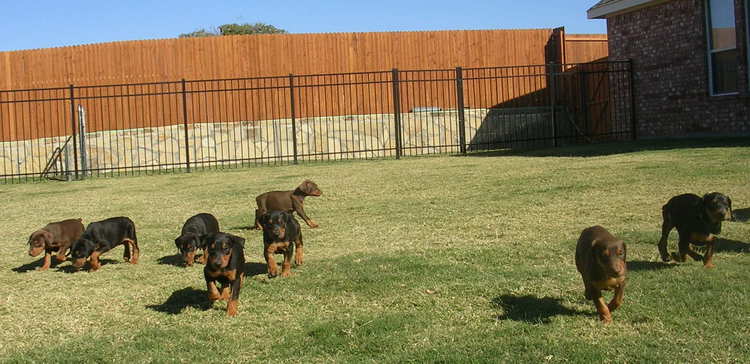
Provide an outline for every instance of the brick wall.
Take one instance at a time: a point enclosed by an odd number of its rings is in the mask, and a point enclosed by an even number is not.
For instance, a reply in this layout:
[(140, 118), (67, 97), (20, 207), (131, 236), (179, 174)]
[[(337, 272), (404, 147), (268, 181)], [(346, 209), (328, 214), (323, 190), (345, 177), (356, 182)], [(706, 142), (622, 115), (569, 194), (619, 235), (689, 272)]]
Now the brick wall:
[(740, 62), (740, 94), (731, 96), (709, 96), (706, 29), (703, 0), (674, 0), (659, 5), (608, 18), (609, 51), (611, 59), (633, 59), (634, 69), (635, 98), (639, 137), (684, 136), (710, 134), (750, 134), (750, 92), (748, 92), (745, 26), (743, 0), (736, 0), (737, 34)]

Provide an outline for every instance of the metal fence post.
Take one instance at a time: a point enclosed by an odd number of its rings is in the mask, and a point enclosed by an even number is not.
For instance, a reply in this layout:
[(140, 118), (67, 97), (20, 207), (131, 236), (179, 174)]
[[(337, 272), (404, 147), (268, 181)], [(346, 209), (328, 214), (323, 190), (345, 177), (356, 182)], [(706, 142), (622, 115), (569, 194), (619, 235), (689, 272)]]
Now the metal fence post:
[(402, 154), (401, 135), (400, 99), (399, 84), (399, 73), (398, 69), (394, 68), (392, 70), (392, 85), (394, 116), (395, 129), (396, 155), (396, 159), (400, 159)]
[(78, 179), (79, 169), (78, 152), (77, 148), (76, 115), (77, 115), (75, 103), (74, 86), (75, 85), (71, 84), (69, 86), (70, 114), (71, 116), (71, 123), (73, 144), (74, 160), (74, 173), (75, 179)]
[(580, 75), (580, 86), (581, 108), (581, 112), (585, 129), (586, 137), (591, 137), (591, 130), (589, 125), (590, 121), (588, 107), (588, 99), (587, 76), (587, 72), (584, 68), (580, 68), (579, 77)]
[(86, 114), (85, 108), (79, 104), (78, 107), (78, 128), (80, 144), (79, 146), (80, 150), (80, 156), (81, 164), (80, 166), (82, 178), (83, 178), (87, 175), (89, 170), (86, 143), (86, 133), (87, 131)]
[(187, 173), (191, 172), (190, 159), (189, 145), (188, 122), (188, 110), (187, 105), (186, 84), (186, 80), (183, 78), (181, 81), (182, 107), (183, 105), (183, 118), (184, 134), (185, 142), (186, 164)]
[(634, 84), (634, 73), (633, 60), (628, 58), (628, 70), (629, 80), (630, 102), (630, 110), (632, 133), (632, 139), (633, 141), (637, 140), (638, 136), (638, 125), (636, 115), (635, 89)]
[(550, 106), (551, 110), (552, 138), (552, 146), (557, 148), (557, 140), (556, 117), (556, 94), (555, 65), (551, 64), (548, 70), (549, 74), (550, 86)]
[(296, 111), (295, 107), (294, 86), (294, 76), (290, 72), (289, 77), (290, 101), (290, 108), (292, 125), (293, 143), (293, 156), (294, 164), (298, 164), (298, 157), (296, 127)]
[(465, 154), (467, 153), (466, 146), (465, 123), (465, 112), (464, 97), (463, 82), (462, 67), (456, 67), (456, 92), (458, 112), (459, 139), (460, 145), (460, 153)]

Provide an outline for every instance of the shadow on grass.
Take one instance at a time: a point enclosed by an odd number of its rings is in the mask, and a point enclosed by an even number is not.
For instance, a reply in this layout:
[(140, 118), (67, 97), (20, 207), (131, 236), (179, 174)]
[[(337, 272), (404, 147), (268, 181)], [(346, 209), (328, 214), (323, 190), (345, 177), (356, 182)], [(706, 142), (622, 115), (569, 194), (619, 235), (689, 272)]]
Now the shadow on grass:
[(676, 267), (676, 264), (671, 264), (659, 261), (627, 261), (627, 267), (628, 271), (636, 271), (655, 270), (659, 270), (672, 268)]
[(620, 142), (593, 144), (537, 150), (501, 150), (482, 152), (473, 152), (465, 155), (469, 157), (525, 156), (530, 157), (589, 157), (638, 152), (645, 151), (666, 150), (690, 148), (731, 147), (750, 147), (750, 138), (743, 137), (735, 138), (697, 138), (650, 140), (630, 142)]
[(228, 230), (244, 230), (251, 231), (255, 230), (254, 225), (246, 225), (242, 226), (233, 226), (228, 228)]
[(262, 263), (254, 262), (247, 262), (244, 267), (245, 275), (246, 277), (250, 277), (258, 275), (266, 274), (267, 272), (267, 265)]
[[(57, 267), (57, 271), (65, 273), (87, 272), (90, 271), (90, 265), (87, 261), (86, 264), (80, 269), (76, 269), (72, 264), (63, 266), (58, 268)], [(102, 267), (109, 264), (116, 264), (125, 263), (127, 262), (111, 259), (98, 259)], [(131, 263), (126, 263), (129, 264)]]
[(159, 312), (170, 314), (179, 314), (184, 310), (189, 307), (203, 310), (207, 310), (211, 308), (211, 304), (207, 297), (207, 290), (199, 290), (191, 287), (187, 287), (173, 292), (164, 303), (157, 305), (145, 305), (146, 308)]
[[(42, 266), (44, 261), (44, 256), (42, 258), (32, 262), (10, 269), (14, 272), (19, 273), (25, 273), (29, 271), (33, 271), (36, 270)], [(53, 256), (50, 268), (54, 268), (61, 263), (57, 263), (56, 259)]]
[(717, 252), (738, 252), (750, 253), (750, 244), (740, 241), (722, 238), (718, 238), (716, 242), (716, 248), (715, 246)]
[(748, 222), (749, 219), (750, 221), (750, 208), (745, 208), (743, 209), (734, 209), (732, 212), (733, 217), (735, 222)]
[(496, 317), (499, 320), (507, 320), (522, 321), (532, 323), (549, 323), (552, 316), (562, 315), (587, 315), (587, 312), (571, 309), (562, 305), (561, 300), (557, 298), (546, 297), (541, 298), (530, 295), (523, 296), (503, 295), (493, 299), (492, 304), (497, 308), (502, 310), (504, 313)]
[(162, 257), (157, 259), (157, 263), (161, 265), (168, 265), (181, 266), (185, 267), (185, 265), (181, 255), (180, 254), (176, 254), (174, 255), (170, 255)]

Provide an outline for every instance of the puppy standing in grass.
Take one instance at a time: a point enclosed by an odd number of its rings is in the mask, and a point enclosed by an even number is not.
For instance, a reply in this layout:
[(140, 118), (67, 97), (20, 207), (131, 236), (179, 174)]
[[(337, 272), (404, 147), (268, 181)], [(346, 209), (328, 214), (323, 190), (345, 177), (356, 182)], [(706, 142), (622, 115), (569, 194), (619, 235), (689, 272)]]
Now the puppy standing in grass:
[[(244, 255), (244, 245), (245, 239), (240, 237), (225, 233), (218, 232), (204, 235), (205, 252), (208, 255), (204, 269), (204, 276), (207, 286), (208, 298), (212, 304), (217, 300), (222, 299), (228, 301), (227, 308), (227, 316), (236, 316), (238, 309), (238, 299), (245, 272), (244, 267), (245, 262)], [(219, 290), (216, 285), (217, 282), (221, 284), (221, 289)]]
[[(605, 324), (612, 321), (611, 313), (622, 304), (627, 271), (626, 262), (626, 247), (623, 241), (614, 237), (604, 228), (600, 226), (594, 226), (583, 230), (577, 243), (576, 252), (576, 266), (582, 277), (584, 283), (586, 299), (593, 300), (600, 318)], [(607, 305), (601, 293), (602, 290), (615, 290), (614, 298)]]
[(196, 252), (199, 249), (204, 250), (199, 263), (205, 263), (206, 257), (205, 245), (203, 243), (202, 236), (211, 233), (216, 233), (220, 231), (218, 220), (213, 215), (206, 213), (201, 213), (189, 218), (182, 227), (181, 235), (174, 241), (184, 261), (186, 266), (192, 266), (193, 264)]
[(322, 192), (314, 182), (310, 180), (304, 180), (294, 191), (273, 191), (264, 193), (256, 197), (257, 208), (255, 214), (255, 229), (262, 229), (260, 220), (262, 216), (270, 211), (281, 211), (296, 212), (306, 223), (311, 228), (316, 228), (320, 226), (306, 215), (303, 208), (304, 198), (308, 196), (321, 196)]
[(71, 255), (74, 267), (80, 269), (89, 257), (90, 272), (98, 270), (101, 265), (99, 261), (99, 256), (104, 253), (121, 244), (125, 247), (123, 258), (133, 264), (137, 263), (139, 255), (139, 250), (135, 227), (133, 221), (127, 217), (114, 217), (104, 220), (90, 223), (82, 235), (73, 245), (71, 249)]
[[(263, 254), (267, 263), (268, 276), (272, 278), (278, 275), (274, 254), (284, 253), (281, 276), (286, 278), (291, 274), (290, 270), (291, 266), (291, 256), (295, 254), (295, 264), (299, 265), (303, 264), (303, 243), (300, 224), (296, 220), (290, 212), (282, 211), (272, 211), (263, 215), (260, 220), (263, 230), (264, 250)], [(296, 254), (294, 252), (296, 247)]]
[(43, 228), (32, 233), (28, 240), (29, 248), (28, 254), (34, 258), (43, 251), (45, 252), (44, 261), (43, 265), (38, 270), (45, 270), (49, 268), (51, 264), (51, 254), (56, 251), (56, 260), (60, 263), (66, 261), (66, 253), (73, 243), (76, 242), (84, 231), (84, 227), (81, 219), (70, 219), (61, 221), (50, 223)]
[[(715, 266), (712, 262), (716, 235), (721, 233), (722, 220), (732, 220), (731, 198), (718, 192), (712, 192), (701, 197), (694, 194), (684, 194), (673, 197), (662, 207), (663, 222), (661, 239), (658, 244), (659, 253), (664, 262), (670, 261), (670, 255), (667, 249), (668, 237), (671, 230), (676, 227), (679, 237), (677, 254), (673, 253), (671, 257), (677, 261), (684, 262), (687, 255), (697, 261), (703, 261), (705, 268), (711, 268)], [(692, 250), (690, 244), (701, 246), (705, 245), (707, 249), (704, 257)]]

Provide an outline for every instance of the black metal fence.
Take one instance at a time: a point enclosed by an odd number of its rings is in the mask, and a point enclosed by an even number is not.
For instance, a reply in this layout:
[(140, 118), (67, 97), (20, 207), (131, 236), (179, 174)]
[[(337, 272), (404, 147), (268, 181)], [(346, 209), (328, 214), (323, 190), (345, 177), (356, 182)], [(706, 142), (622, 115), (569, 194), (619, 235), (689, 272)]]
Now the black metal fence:
[(634, 139), (636, 130), (632, 102), (631, 63), (625, 60), (599, 63), (429, 70), (410, 70), (213, 80), (187, 81), (0, 91), (0, 177), (5, 183), (45, 178), (76, 179), (91, 175), (144, 173), (204, 168), (341, 159), (382, 158), (441, 153), (459, 153), (506, 148), (538, 148), (597, 141)]

